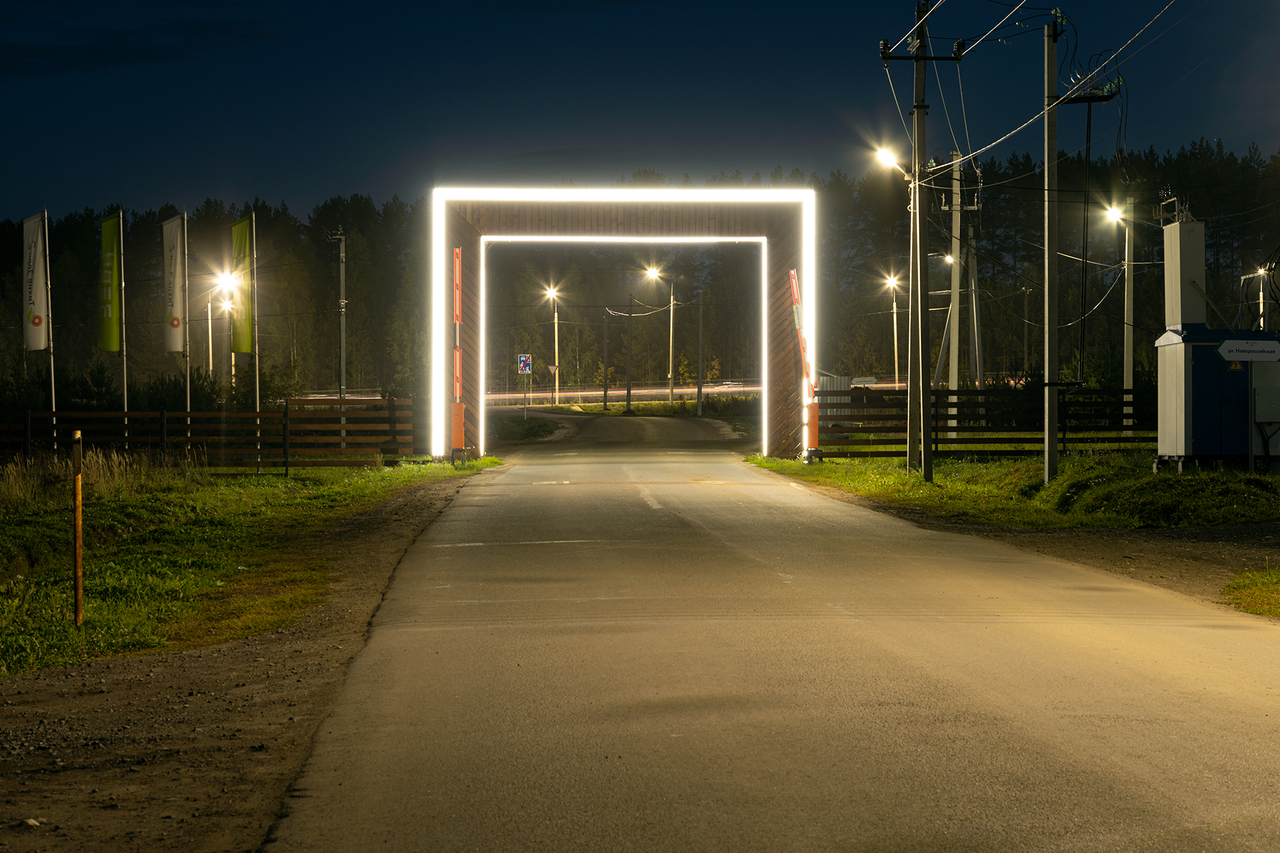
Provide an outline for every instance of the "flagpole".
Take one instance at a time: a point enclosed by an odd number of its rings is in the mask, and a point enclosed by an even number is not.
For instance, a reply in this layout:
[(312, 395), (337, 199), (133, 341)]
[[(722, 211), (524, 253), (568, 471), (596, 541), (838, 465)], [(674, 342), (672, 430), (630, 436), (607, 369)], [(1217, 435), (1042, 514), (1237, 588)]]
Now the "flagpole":
[(123, 211), (122, 206), (118, 211), (118, 225), (117, 262), (120, 278), (120, 347), (122, 366), (123, 409), (124, 413), (125, 451), (129, 448), (128, 439), (129, 435), (128, 424), (128, 393), (127, 362), (125, 286), (123, 242), (124, 225), (123, 220)]
[(189, 433), (191, 404), (191, 358), (190, 335), (189, 274), (188, 261), (187, 222), (187, 213), (183, 210), (182, 217), (182, 231), (183, 253), (182, 257), (183, 271), (183, 326), (184, 338), (183, 342), (186, 372), (186, 409), (188, 413), (188, 437)]
[(43, 248), (43, 255), (46, 291), (46, 330), (48, 343), (51, 403), (54, 451), (57, 449), (56, 386), (54, 368), (51, 291), (50, 272), (48, 245), (48, 221), (47, 208), (43, 212), (44, 241)]
[(259, 473), (261, 469), (261, 437), (259, 369), (260, 355), (259, 345), (258, 290), (258, 284), (256, 270), (256, 211), (251, 211), (251, 244), (250, 249), (252, 261), (251, 270), (251, 295), (253, 315), (252, 322), (252, 336), (253, 360), (255, 371), (255, 421), (257, 428)]

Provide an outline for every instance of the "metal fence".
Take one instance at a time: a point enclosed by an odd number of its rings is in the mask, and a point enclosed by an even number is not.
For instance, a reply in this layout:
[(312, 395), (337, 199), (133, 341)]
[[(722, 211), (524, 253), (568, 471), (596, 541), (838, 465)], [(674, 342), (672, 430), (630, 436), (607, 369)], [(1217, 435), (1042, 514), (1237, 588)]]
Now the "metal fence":
[(20, 420), (10, 419), (0, 422), (0, 447), (6, 455), (25, 455), (69, 447), (73, 430), (81, 431), (86, 447), (148, 453), (165, 461), (191, 460), (212, 468), (248, 469), (288, 469), (298, 467), (382, 466), (385, 457), (413, 454), (419, 417), (412, 399), (341, 399), (333, 396), (288, 399), (284, 410), (255, 412), (24, 412)]
[[(933, 391), (932, 447), (934, 455), (958, 457), (1031, 455), (1044, 450), (1044, 390), (1034, 387)], [(897, 457), (906, 454), (907, 393), (902, 389), (856, 388), (848, 390), (819, 390), (819, 444), (827, 458)], [(1082, 449), (1155, 449), (1157, 437), (1157, 402), (1155, 389), (1073, 389), (1059, 391), (1059, 446), (1062, 451)]]

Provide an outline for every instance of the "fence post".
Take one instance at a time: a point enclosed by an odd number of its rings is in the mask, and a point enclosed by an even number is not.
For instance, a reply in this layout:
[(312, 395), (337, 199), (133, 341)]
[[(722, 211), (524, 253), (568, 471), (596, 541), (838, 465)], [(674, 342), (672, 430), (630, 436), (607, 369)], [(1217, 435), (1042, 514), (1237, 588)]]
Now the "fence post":
[(287, 479), (290, 475), (290, 459), (289, 436), (289, 401), (286, 399), (282, 421), (282, 442), (285, 473)]
[(160, 413), (160, 449), (162, 464), (167, 464), (167, 411), (162, 409)]
[(24, 438), (23, 453), (25, 458), (30, 458), (32, 451), (32, 442), (31, 409), (25, 410)]
[(82, 432), (76, 429), (73, 433), (73, 483), (74, 525), (73, 542), (74, 581), (74, 620), (77, 627), (81, 627), (83, 620), (83, 550), (82, 527)]
[(396, 407), (396, 401), (394, 397), (388, 397), (389, 439), (390, 437), (390, 452), (395, 455), (398, 455)]

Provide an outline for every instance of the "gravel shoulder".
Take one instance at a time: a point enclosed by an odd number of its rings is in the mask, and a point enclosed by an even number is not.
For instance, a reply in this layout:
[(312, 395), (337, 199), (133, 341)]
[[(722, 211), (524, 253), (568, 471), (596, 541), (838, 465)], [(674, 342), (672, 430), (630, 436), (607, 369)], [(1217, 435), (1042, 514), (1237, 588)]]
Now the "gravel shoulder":
[[(465, 480), (419, 486), (345, 521), (307, 547), (334, 563), (338, 579), (328, 600), (292, 627), (271, 634), (192, 651), (112, 659), (0, 682), (0, 851), (255, 851), (263, 844), (290, 785), (310, 752), (313, 736), (341, 690), (348, 663), (363, 645), (370, 621), (405, 550), (452, 499)], [(994, 538), (1033, 552), (1092, 566), (1215, 603), (1222, 587), (1237, 571), (1280, 563), (1280, 522), (1181, 529), (1052, 531), (997, 529), (948, 522), (829, 489), (810, 486), (847, 502), (900, 516), (927, 527)]]

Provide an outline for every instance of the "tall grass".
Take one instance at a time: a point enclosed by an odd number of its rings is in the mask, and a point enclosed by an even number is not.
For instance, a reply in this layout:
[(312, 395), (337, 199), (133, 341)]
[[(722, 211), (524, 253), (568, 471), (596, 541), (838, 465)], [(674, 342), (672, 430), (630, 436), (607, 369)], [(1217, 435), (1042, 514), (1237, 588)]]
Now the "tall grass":
[[(172, 491), (176, 489), (187, 490), (210, 480), (204, 468), (187, 462), (174, 466), (159, 465), (146, 455), (91, 448), (85, 452), (82, 461), (82, 492), (85, 500)], [(69, 505), (72, 493), (73, 463), (68, 456), (43, 454), (24, 459), (16, 459), (0, 466), (0, 512), (10, 513)]]

